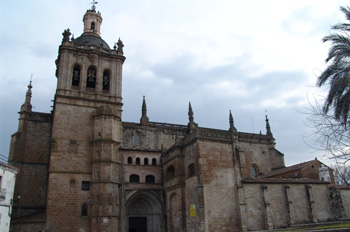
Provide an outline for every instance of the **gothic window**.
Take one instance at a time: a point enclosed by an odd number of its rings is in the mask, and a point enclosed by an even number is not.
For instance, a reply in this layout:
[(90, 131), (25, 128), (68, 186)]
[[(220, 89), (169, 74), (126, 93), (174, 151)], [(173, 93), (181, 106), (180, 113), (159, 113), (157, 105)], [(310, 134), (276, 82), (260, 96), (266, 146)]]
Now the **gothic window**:
[(195, 167), (194, 163), (192, 163), (188, 165), (188, 177), (191, 177), (195, 175)]
[(175, 177), (175, 170), (174, 165), (173, 167), (172, 165), (168, 167), (167, 170), (167, 180), (171, 179)]
[(152, 161), (152, 165), (155, 166), (157, 165), (157, 162), (156, 158), (153, 158)]
[(257, 167), (254, 165), (252, 165), (251, 168), (251, 176), (252, 178), (256, 178), (257, 176), (258, 170), (257, 172)]
[(145, 158), (144, 161), (144, 165), (148, 165), (148, 158)]
[(155, 177), (152, 175), (147, 175), (146, 178), (146, 183), (155, 183)]
[(96, 69), (94, 67), (90, 67), (88, 70), (87, 77), (87, 82), (86, 87), (89, 88), (95, 88), (96, 84)]
[(75, 65), (73, 70), (72, 81), (72, 86), (79, 86), (80, 82), (80, 67), (79, 65)]
[(133, 175), (130, 175), (129, 180), (129, 182), (138, 183), (139, 183), (139, 176), (135, 174), (131, 174)]
[(81, 216), (88, 216), (88, 205), (89, 204), (85, 203), (83, 205), (82, 203), (81, 212)]
[(110, 87), (110, 72), (109, 70), (105, 70), (103, 74), (103, 81), (102, 83), (104, 92), (105, 91), (109, 91)]
[(132, 157), (128, 157), (128, 161), (127, 159), (128, 164), (132, 164)]
[(139, 165), (140, 165), (140, 158), (136, 158), (136, 164)]
[(95, 28), (95, 22), (91, 22), (91, 30), (94, 30)]
[(90, 189), (90, 181), (82, 181), (82, 185), (81, 190), (84, 191), (89, 191)]

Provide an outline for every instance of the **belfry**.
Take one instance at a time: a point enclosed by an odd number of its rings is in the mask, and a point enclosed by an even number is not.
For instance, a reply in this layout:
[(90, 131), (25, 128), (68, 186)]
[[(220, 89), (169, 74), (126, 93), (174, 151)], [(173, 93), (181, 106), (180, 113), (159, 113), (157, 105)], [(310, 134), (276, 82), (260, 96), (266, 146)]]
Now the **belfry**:
[[(297, 224), (333, 220), (350, 216), (349, 207), (344, 207), (350, 200), (335, 187), (332, 171), (317, 159), (285, 168), (283, 154), (275, 148), (275, 142), (269, 120), (266, 115), (266, 134), (238, 132), (230, 110), (226, 131), (198, 126), (194, 117), (195, 107), (188, 103), (188, 125), (154, 122), (147, 116), (146, 97), (142, 99), (140, 122), (127, 122), (122, 120), (122, 91), (123, 65), (125, 61), (123, 42), (119, 39), (112, 48), (101, 38), (102, 14), (96, 10), (95, 0), (93, 6), (83, 16), (83, 33), (74, 39), (69, 29), (64, 30), (56, 62), (57, 85), (52, 113), (33, 112), (31, 107), (32, 83), (28, 85), (25, 100), (20, 110), (18, 131), (12, 135), (9, 158), (11, 164), (20, 170), (15, 189), (11, 231), (39, 231), (60, 232), (64, 231), (95, 232), (129, 232), (234, 231), (271, 230)], [(329, 194), (337, 194), (345, 197), (331, 199)]]

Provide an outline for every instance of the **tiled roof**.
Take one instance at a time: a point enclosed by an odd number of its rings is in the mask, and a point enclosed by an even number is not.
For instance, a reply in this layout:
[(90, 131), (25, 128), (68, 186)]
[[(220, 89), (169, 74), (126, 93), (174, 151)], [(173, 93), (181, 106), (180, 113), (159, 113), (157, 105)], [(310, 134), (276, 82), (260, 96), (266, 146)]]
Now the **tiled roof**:
[(243, 178), (242, 183), (256, 183), (263, 184), (261, 183), (270, 184), (330, 184), (330, 182), (313, 179), (303, 178), (296, 179), (292, 179), (270, 178), (257, 178), (251, 179), (253, 178), (247, 178), (249, 179), (244, 179)]
[(301, 163), (287, 167), (274, 170), (268, 173), (263, 176), (262, 177), (262, 178), (271, 177), (285, 173), (302, 169), (310, 165), (316, 161), (316, 162), (319, 160), (313, 160), (309, 161)]

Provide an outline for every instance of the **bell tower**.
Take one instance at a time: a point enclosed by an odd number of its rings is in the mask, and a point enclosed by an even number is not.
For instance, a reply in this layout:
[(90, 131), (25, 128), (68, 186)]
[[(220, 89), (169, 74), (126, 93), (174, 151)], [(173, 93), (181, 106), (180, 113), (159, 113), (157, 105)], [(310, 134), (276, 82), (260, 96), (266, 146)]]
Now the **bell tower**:
[(101, 37), (102, 15), (96, 11), (95, 1), (93, 7), (85, 12), (83, 19), (84, 26), (83, 33), (77, 38), (73, 38), (69, 29), (64, 30), (62, 42), (59, 48), (56, 66), (57, 87), (54, 101), (50, 157), (47, 198), (47, 226), (50, 231), (109, 231), (118, 231), (119, 223), (119, 209), (120, 165), (121, 158), (119, 151), (122, 135), (122, 125), (121, 121), (122, 109), (122, 68), (125, 60), (122, 42), (120, 38), (112, 49)]

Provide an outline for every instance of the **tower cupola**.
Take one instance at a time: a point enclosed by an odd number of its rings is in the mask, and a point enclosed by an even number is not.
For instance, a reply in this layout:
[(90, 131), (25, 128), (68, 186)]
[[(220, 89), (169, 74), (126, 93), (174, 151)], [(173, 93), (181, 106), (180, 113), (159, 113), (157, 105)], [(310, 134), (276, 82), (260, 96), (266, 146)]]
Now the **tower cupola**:
[(100, 12), (96, 12), (94, 8), (93, 8), (89, 10), (88, 9), (83, 18), (84, 26), (84, 31), (83, 35), (92, 35), (100, 37), (100, 29), (102, 22), (102, 17)]

